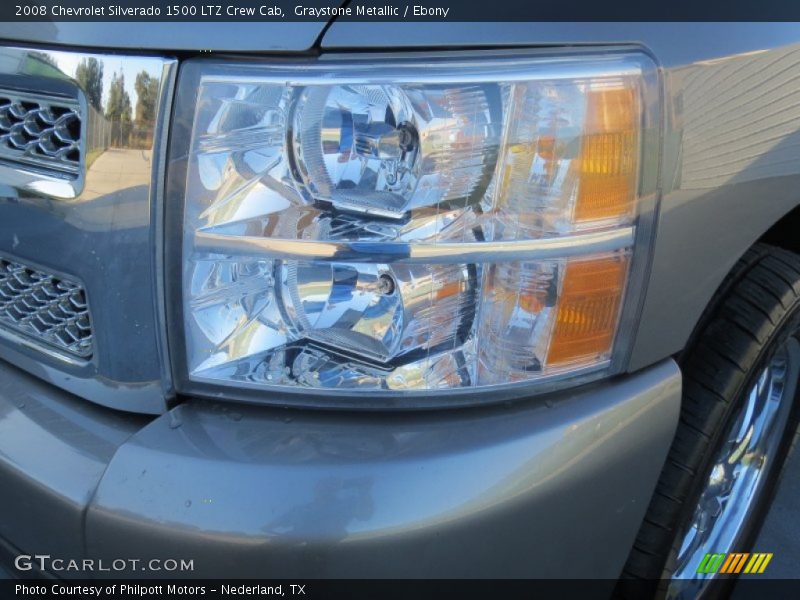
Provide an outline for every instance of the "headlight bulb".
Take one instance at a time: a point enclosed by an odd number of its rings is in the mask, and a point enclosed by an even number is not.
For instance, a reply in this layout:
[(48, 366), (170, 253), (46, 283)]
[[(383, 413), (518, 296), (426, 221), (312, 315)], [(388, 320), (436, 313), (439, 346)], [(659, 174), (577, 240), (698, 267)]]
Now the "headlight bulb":
[(472, 196), (493, 168), (498, 143), (497, 132), (499, 126), (494, 122), (485, 90), (479, 86), (456, 89), (403, 89), (389, 85), (314, 86), (301, 92), (294, 120), (293, 148), (295, 161), (309, 194), (315, 199), (331, 202), (338, 209), (391, 218), (403, 218), (408, 210)]
[(279, 267), (280, 295), (284, 311), (301, 334), (327, 346), (364, 355), (379, 363), (386, 363), (399, 356), (416, 351), (453, 343), (471, 324), (473, 312), (470, 308), (474, 301), (475, 285), (474, 277), (464, 265), (421, 266), (285, 261)]

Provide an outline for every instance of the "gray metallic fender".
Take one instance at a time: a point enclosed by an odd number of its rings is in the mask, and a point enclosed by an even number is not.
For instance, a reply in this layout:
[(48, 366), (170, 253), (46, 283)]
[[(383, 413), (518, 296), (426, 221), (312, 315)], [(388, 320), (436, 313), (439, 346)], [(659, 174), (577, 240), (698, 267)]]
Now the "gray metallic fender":
[(671, 360), (635, 375), (554, 397), (554, 402), (456, 412), (393, 415), (316, 413), (190, 402), (156, 419), (127, 441), (113, 457), (96, 491), (86, 518), (86, 554), (106, 560), (132, 556), (194, 559), (196, 577), (616, 577), (630, 549), (673, 436), (680, 404), (680, 373)]
[(17, 547), (67, 558), (80, 558), (83, 554), (84, 525), (85, 511), (110, 460), (125, 440), (143, 427), (147, 421), (144, 417), (109, 410), (77, 398), (0, 361), (0, 491), (0, 536)]

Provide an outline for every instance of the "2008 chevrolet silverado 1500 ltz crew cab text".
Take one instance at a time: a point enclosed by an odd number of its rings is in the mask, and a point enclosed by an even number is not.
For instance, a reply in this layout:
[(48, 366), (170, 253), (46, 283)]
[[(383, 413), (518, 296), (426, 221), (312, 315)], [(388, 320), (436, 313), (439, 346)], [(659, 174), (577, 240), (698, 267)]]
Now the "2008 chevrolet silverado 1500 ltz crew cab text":
[(359, 22), (334, 17), (294, 22), (2, 22), (0, 38), (0, 537), (11, 576), (77, 578), (174, 576), (184, 578), (590, 578), (625, 596), (627, 580), (653, 581), (653, 591), (679, 597), (725, 592), (735, 573), (764, 573), (772, 556), (752, 548), (797, 429), (800, 359), (800, 35), (796, 25), (777, 23), (599, 23)]

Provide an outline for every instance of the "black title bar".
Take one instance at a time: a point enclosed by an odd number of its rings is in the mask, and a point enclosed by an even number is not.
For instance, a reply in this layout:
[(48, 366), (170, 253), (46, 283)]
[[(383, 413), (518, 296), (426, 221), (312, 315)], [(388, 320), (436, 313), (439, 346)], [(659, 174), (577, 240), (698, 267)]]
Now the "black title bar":
[(437, 22), (500, 21), (702, 21), (800, 21), (800, 3), (783, 0), (718, 0), (699, 2), (692, 0), (645, 1), (641, 0), (613, 0), (609, 2), (594, 0), (545, 1), (527, 0), (420, 0), (416, 1), (328, 0), (231, 0), (227, 2), (215, 0), (5, 0), (0, 5), (0, 21), (157, 22), (203, 21), (212, 22), (275, 22), (308, 21), (327, 22), (333, 19), (355, 21), (422, 21)]

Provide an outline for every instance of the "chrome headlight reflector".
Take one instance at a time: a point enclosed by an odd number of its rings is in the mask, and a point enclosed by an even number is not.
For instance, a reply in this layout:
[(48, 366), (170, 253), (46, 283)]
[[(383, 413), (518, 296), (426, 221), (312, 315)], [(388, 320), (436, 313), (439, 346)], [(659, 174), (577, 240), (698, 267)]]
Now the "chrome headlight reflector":
[(406, 59), (321, 59), (290, 63), (233, 65), (201, 61), (186, 64), (179, 90), (170, 177), (173, 200), (182, 206), (179, 322), (187, 387), (234, 386), (245, 399), (270, 400), (265, 391), (301, 392), (307, 397), (323, 390), (316, 404), (344, 395), (357, 404), (359, 398), (422, 397), (429, 406), (475, 389), (548, 389), (616, 371), (624, 364), (641, 292), (639, 281), (648, 261), (655, 183), (644, 167), (649, 136), (655, 136), (653, 64), (639, 53), (620, 52), (558, 57), (516, 53)]

